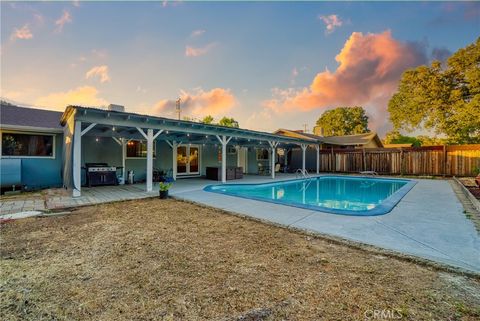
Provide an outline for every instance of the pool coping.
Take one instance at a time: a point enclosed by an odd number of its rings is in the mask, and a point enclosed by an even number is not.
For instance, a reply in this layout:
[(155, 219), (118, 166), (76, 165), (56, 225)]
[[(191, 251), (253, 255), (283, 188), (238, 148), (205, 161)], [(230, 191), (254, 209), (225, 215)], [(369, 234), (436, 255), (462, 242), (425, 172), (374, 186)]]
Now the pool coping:
[(214, 187), (227, 186), (247, 186), (270, 185), (274, 185), (287, 182), (289, 183), (306, 180), (305, 178), (294, 179), (271, 182), (259, 183), (255, 184), (251, 183), (241, 184), (214, 184), (208, 185), (203, 188), (204, 191), (214, 193), (247, 199), (287, 206), (306, 209), (325, 213), (350, 216), (376, 216), (388, 214), (417, 183), (416, 181), (408, 179), (387, 178), (366, 176), (351, 176), (329, 175), (316, 175), (307, 179), (330, 178), (337, 178), (357, 180), (360, 179), (390, 181), (402, 181), (407, 183), (394, 193), (372, 209), (369, 210), (355, 211), (339, 209), (334, 209), (312, 205), (297, 203), (292, 203), (252, 196), (246, 196), (233, 194), (213, 189)]

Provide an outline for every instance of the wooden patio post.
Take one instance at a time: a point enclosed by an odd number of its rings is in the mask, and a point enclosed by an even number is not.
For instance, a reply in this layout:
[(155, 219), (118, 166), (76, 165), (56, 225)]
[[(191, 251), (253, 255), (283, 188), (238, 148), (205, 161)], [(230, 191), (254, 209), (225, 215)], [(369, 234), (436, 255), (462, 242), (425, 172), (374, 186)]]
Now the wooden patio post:
[(278, 142), (273, 141), (269, 141), (269, 144), (271, 148), (271, 178), (274, 179), (275, 177), (275, 165), (276, 147), (278, 146)]
[(232, 139), (233, 136), (227, 138), (227, 136), (223, 135), (221, 137), (218, 135), (216, 135), (217, 138), (220, 142), (222, 146), (222, 162), (221, 175), (222, 183), (226, 183), (227, 178), (226, 171), (226, 164), (227, 150), (226, 150), (228, 142)]
[(73, 157), (72, 161), (73, 165), (73, 185), (72, 196), (77, 197), (81, 196), (81, 140), (82, 135), (81, 132), (82, 121), (75, 121), (74, 127), (73, 144)]

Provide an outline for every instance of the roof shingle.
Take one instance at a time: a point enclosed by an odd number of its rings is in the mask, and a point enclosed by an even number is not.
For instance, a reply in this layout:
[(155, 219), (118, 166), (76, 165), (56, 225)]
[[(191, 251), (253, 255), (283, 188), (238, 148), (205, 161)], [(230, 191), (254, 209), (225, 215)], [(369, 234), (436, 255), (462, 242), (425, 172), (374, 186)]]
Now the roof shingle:
[(0, 123), (1, 125), (33, 127), (51, 129), (62, 129), (60, 122), (62, 112), (23, 107), (2, 103), (0, 105)]

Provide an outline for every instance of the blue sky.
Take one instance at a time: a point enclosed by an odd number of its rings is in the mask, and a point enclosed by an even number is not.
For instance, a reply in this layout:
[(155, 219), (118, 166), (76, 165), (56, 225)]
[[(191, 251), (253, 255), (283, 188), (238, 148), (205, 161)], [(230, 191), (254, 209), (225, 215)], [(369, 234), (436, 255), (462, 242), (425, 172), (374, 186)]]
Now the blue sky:
[(338, 106), (362, 105), (368, 110), (372, 128), (384, 133), (389, 127), (386, 106), (404, 69), (431, 62), (434, 57), (441, 58), (473, 42), (480, 34), (480, 3), (466, 2), (306, 2), (302, 3), (284, 2), (158, 2), (1, 2), (1, 29), (2, 97), (26, 104), (60, 110), (68, 104), (96, 106), (114, 103), (125, 105), (128, 111), (173, 116), (173, 101), (181, 96), (184, 116), (199, 118), (211, 113), (217, 119), (225, 115), (237, 118), (241, 127), (270, 131), (280, 128), (300, 129), (306, 123), (310, 129), (323, 111)]

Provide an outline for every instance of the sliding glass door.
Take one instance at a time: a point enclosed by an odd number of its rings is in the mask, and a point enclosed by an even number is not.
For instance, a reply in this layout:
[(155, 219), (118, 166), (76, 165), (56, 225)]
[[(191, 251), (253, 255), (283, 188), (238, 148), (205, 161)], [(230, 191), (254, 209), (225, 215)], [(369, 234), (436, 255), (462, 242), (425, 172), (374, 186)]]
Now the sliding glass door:
[(198, 145), (179, 145), (177, 149), (177, 175), (195, 175), (200, 173), (200, 149)]

